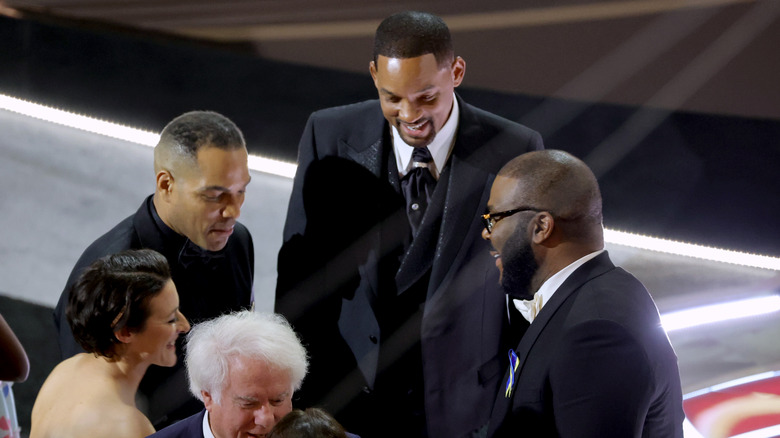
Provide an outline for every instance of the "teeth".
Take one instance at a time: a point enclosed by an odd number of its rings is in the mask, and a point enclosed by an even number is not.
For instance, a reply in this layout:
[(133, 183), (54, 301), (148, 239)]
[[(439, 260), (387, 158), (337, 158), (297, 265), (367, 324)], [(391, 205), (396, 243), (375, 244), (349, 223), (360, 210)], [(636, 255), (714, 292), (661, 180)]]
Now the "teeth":
[(421, 128), (425, 123), (426, 122), (422, 122), (416, 125), (407, 125), (408, 128), (412, 130), (420, 130)]

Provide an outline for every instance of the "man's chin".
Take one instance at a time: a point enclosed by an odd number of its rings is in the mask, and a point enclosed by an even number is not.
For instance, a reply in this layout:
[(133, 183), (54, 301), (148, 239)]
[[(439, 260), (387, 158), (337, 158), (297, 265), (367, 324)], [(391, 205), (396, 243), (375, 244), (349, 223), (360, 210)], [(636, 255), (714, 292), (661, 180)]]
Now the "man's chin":
[(414, 147), (427, 147), (432, 142), (434, 137), (429, 136), (423, 137), (411, 137), (406, 134), (401, 133), (401, 137), (404, 142), (408, 145)]
[(533, 295), (530, 291), (530, 285), (519, 282), (515, 282), (510, 279), (502, 278), (500, 283), (505, 293), (513, 299), (519, 299), (526, 300), (533, 299)]

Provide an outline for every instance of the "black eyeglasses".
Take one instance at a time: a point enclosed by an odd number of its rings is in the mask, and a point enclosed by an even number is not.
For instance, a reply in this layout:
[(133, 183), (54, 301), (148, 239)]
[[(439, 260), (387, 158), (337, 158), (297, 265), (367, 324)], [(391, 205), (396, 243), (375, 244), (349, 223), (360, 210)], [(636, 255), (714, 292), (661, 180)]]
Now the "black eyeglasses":
[(485, 227), (488, 231), (488, 233), (492, 233), (493, 228), (497, 222), (503, 219), (519, 212), (528, 211), (541, 212), (547, 210), (542, 210), (530, 207), (522, 207), (518, 208), (501, 212), (483, 214), (482, 217)]

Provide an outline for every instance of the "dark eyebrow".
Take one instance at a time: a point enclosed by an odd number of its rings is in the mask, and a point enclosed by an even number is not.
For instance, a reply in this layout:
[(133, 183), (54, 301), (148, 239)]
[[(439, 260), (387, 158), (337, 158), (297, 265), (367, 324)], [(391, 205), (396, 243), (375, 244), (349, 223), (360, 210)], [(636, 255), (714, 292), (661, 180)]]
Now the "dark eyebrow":
[[(199, 191), (203, 192), (207, 191), (214, 190), (225, 192), (230, 192), (230, 189), (226, 187), (217, 185), (211, 185), (213, 186), (208, 186), (200, 188)], [(242, 190), (245, 190), (251, 180), (250, 176), (250, 181), (247, 181), (247, 184), (243, 186)]]

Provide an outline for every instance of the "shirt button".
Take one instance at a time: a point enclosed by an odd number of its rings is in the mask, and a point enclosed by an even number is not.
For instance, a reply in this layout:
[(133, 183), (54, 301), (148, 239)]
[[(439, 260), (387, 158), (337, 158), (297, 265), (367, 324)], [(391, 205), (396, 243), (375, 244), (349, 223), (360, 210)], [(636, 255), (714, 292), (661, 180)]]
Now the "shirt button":
[(376, 344), (378, 341), (377, 337), (373, 335), (371, 335), (370, 334), (369, 339), (372, 343)]
[(410, 204), (412, 205), (410, 206), (412, 210), (417, 211), (419, 208), (419, 204), (417, 203), (412, 203), (414, 204)]

